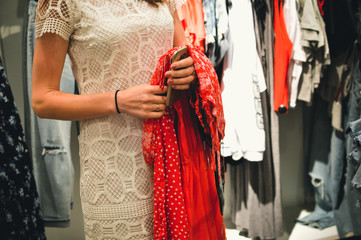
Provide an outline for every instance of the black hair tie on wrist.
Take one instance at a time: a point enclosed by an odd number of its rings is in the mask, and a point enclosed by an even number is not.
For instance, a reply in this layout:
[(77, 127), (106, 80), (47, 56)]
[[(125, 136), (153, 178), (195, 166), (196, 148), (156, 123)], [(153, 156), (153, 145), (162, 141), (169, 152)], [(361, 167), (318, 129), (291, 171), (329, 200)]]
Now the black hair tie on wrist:
[(118, 106), (117, 99), (117, 95), (120, 90), (116, 90), (115, 95), (115, 104), (117, 113), (120, 114), (120, 112)]

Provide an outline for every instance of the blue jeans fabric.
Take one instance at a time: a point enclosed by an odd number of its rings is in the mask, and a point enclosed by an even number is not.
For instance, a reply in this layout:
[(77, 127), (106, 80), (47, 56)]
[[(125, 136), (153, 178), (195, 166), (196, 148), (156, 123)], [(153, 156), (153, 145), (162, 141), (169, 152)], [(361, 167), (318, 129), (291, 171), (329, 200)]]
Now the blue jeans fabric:
[(350, 136), (352, 143), (352, 148), (353, 151), (348, 154), (347, 158), (354, 167), (356, 169), (360, 168), (361, 162), (361, 118), (359, 119), (348, 123), (348, 127), (347, 132)]
[(348, 123), (348, 126), (347, 133), (349, 133), (350, 138), (352, 142), (352, 147), (351, 152), (347, 154), (347, 159), (350, 164), (354, 169), (355, 173), (353, 177), (351, 182), (352, 186), (353, 187), (351, 191), (355, 193), (356, 197), (357, 197), (356, 204), (357, 207), (361, 207), (361, 167), (360, 169), (361, 163), (361, 118), (359, 119)]
[[(355, 170), (350, 162), (346, 160), (346, 155), (352, 151), (352, 142), (349, 135), (345, 132), (341, 132), (333, 128), (331, 137), (329, 138), (328, 131), (324, 131), (328, 126), (330, 120), (322, 122), (316, 117), (314, 124), (316, 133), (314, 134), (311, 149), (311, 169), (310, 174), (314, 188), (316, 205), (315, 210), (309, 215), (299, 220), (301, 223), (320, 228), (324, 228), (336, 224), (339, 236), (344, 237), (352, 232), (354, 236), (361, 236), (361, 208), (357, 208), (355, 204), (357, 201), (357, 195), (352, 190), (352, 178), (355, 174)], [(352, 75), (352, 85), (349, 96), (343, 99), (342, 106), (342, 128), (347, 130), (347, 123), (360, 118), (360, 104), (361, 76), (359, 66), (358, 61)], [(322, 108), (316, 107), (316, 116), (321, 114)], [(328, 155), (325, 151), (327, 143), (330, 143)], [(320, 138), (325, 142), (320, 145)], [(313, 155), (313, 150), (318, 153)], [(326, 110), (327, 106), (322, 107)], [(324, 141), (330, 138), (330, 141)]]
[(305, 225), (307, 225), (314, 228), (321, 229), (327, 228), (327, 227), (335, 225), (334, 211), (330, 210), (326, 211), (328, 210), (323, 209), (320, 205), (316, 204), (313, 212), (306, 216), (301, 219), (296, 220)]
[[(332, 204), (333, 209), (335, 209), (339, 206), (340, 202), (339, 197), (341, 193), (342, 185), (342, 180), (344, 176), (345, 161), (346, 140), (344, 133), (334, 129), (332, 134), (331, 141), (331, 150), (329, 159), (330, 163), (330, 186), (329, 193), (331, 198)], [(345, 115), (344, 113), (344, 117), (346, 117)]]
[[(346, 131), (343, 135), (344, 142), (338, 144), (343, 144), (344, 151), (344, 155), (338, 157), (338, 159), (334, 158), (334, 162), (341, 162), (343, 165), (342, 177), (340, 186), (341, 186), (338, 199), (341, 199), (339, 205), (334, 210), (337, 228), (340, 238), (351, 232), (356, 236), (361, 236), (361, 208), (357, 207), (356, 203), (358, 199), (358, 195), (354, 190), (352, 184), (353, 177), (355, 176), (356, 171), (351, 162), (346, 160), (348, 155), (353, 151), (352, 138)], [(346, 129), (350, 122), (360, 119), (361, 109), (361, 84), (360, 61), (357, 60), (353, 69), (352, 78), (352, 85), (348, 99), (346, 99), (344, 108), (348, 111), (343, 113), (343, 117), (344, 129)]]
[(315, 207), (314, 211), (305, 217), (297, 220), (299, 222), (305, 225), (308, 225), (316, 228), (323, 229), (336, 224), (335, 223), (332, 206), (332, 201), (328, 189), (329, 189), (330, 165), (329, 159), (330, 151), (330, 140), (332, 132), (331, 119), (328, 114), (328, 102), (324, 100), (315, 92), (313, 104), (311, 111), (313, 112), (314, 116), (308, 119), (312, 122), (311, 136), (308, 142), (309, 146), (309, 174), (314, 191), (315, 201)]
[[(74, 177), (74, 172), (70, 149), (71, 133), (71, 122), (46, 119), (42, 119), (36, 116), (31, 107), (31, 96), (32, 66), (35, 41), (35, 11), (38, 3), (34, 0), (30, 0), (28, 7), (28, 15), (25, 19), (26, 30), (24, 33), (24, 41), (26, 44), (24, 47), (24, 53), (26, 60), (24, 80), (25, 97), (26, 107), (25, 111), (26, 133), (32, 158), (37, 188), (39, 193), (42, 215), (44, 221), (46, 226), (61, 227), (67, 227), (70, 223), (70, 212), (72, 205), (72, 196)], [(69, 93), (74, 93), (75, 85), (75, 80), (70, 66), (69, 57), (67, 56), (64, 66), (60, 84), (60, 90)]]
[[(340, 137), (335, 143), (344, 146), (344, 155), (337, 157), (336, 155), (332, 160), (335, 166), (343, 167), (339, 169), (341, 176), (342, 174), (339, 184), (339, 192), (337, 196), (337, 201), (335, 205), (334, 212), (338, 233), (340, 237), (345, 237), (347, 234), (352, 233), (356, 236), (361, 236), (361, 208), (358, 208), (355, 204), (357, 201), (357, 195), (351, 190), (353, 189), (351, 181), (353, 176), (355, 175), (355, 170), (350, 162), (346, 161), (346, 154), (352, 152), (352, 145), (350, 137), (346, 133), (342, 133), (342, 135), (346, 135), (342, 139), (342, 141)], [(337, 170), (335, 167), (335, 171)]]

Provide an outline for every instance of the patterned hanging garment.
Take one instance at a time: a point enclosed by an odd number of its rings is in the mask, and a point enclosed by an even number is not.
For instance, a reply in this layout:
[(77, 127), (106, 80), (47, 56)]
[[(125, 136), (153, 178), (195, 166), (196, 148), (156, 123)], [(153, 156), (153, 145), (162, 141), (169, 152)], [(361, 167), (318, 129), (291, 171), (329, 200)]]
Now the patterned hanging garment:
[[(198, 80), (194, 90), (195, 94), (191, 101), (187, 100), (189, 96), (185, 93), (181, 99), (172, 106), (166, 109), (164, 116), (158, 119), (148, 119), (144, 121), (143, 130), (143, 153), (145, 160), (148, 164), (154, 164), (154, 239), (201, 239), (221, 239), (225, 237), (223, 221), (220, 210), (214, 176), (215, 166), (215, 155), (219, 156), (219, 141), (224, 135), (224, 125), (223, 110), (219, 86), (216, 74), (210, 61), (197, 49), (188, 46), (189, 53), (193, 58)], [(162, 89), (165, 83), (164, 74), (169, 68), (170, 63), (169, 59), (176, 49), (172, 49), (160, 58), (155, 72), (151, 81), (151, 85), (159, 85)], [(205, 147), (198, 130), (202, 129), (204, 135), (211, 135), (211, 143)], [(177, 123), (178, 133), (174, 124)], [(198, 123), (202, 127), (198, 128)]]
[(40, 204), (33, 174), (32, 164), (26, 142), (17, 108), (15, 104), (10, 85), (0, 58), (0, 237), (2, 239), (27, 240), (25, 239), (38, 240), (46, 239), (45, 235), (43, 222), (40, 213)]

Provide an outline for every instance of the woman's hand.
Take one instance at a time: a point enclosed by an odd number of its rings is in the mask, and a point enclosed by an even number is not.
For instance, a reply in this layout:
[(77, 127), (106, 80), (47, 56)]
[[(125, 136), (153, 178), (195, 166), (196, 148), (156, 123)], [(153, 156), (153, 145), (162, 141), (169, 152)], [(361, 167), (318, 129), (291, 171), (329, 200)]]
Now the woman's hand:
[(167, 93), (167, 86), (162, 90), (157, 86), (147, 84), (143, 84), (138, 86), (132, 87), (119, 92), (117, 96), (118, 109), (122, 112), (128, 113), (128, 114), (142, 118), (160, 118), (164, 114), (166, 106), (165, 107), (166, 98), (167, 97), (163, 95)]
[(170, 69), (170, 70), (165, 73), (165, 75), (168, 79), (168, 84), (172, 84), (172, 88), (174, 89), (181, 90), (185, 90), (189, 89), (191, 82), (195, 81), (196, 77), (196, 75), (193, 58), (189, 56), (186, 58), (178, 61), (171, 64)]

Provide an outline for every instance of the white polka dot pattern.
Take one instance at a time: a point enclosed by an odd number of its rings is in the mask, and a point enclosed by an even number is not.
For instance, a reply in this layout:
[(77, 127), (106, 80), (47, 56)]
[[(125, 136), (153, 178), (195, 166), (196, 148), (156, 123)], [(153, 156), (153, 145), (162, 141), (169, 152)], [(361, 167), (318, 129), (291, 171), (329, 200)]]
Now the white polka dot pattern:
[(180, 158), (177, 139), (174, 127), (174, 109), (168, 107), (162, 118), (153, 121), (155, 122), (154, 134), (157, 138), (153, 143), (155, 144), (154, 157), (154, 240), (168, 239), (166, 240), (190, 239), (190, 234), (188, 217), (186, 212), (182, 186), (180, 163)]

